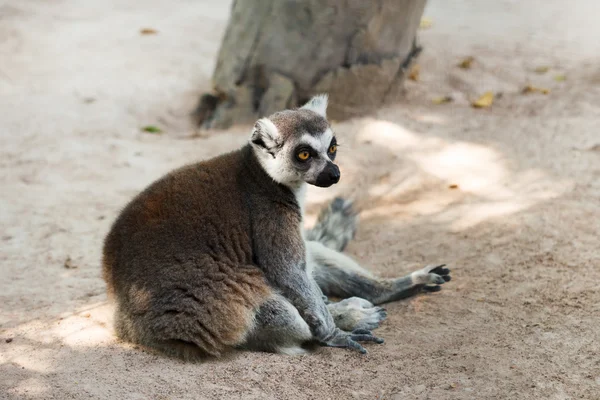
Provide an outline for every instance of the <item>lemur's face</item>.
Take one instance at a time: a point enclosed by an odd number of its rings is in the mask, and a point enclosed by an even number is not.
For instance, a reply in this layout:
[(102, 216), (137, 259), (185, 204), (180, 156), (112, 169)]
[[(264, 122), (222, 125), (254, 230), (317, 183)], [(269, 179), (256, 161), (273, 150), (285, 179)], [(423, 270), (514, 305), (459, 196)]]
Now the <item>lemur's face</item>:
[(325, 116), (327, 101), (327, 96), (317, 96), (300, 109), (279, 112), (258, 121), (251, 137), (251, 142), (254, 147), (263, 167), (274, 180), (291, 187), (296, 187), (303, 182), (322, 187), (328, 187), (338, 182), (340, 178), (339, 168), (334, 163), (337, 151), (337, 141)]

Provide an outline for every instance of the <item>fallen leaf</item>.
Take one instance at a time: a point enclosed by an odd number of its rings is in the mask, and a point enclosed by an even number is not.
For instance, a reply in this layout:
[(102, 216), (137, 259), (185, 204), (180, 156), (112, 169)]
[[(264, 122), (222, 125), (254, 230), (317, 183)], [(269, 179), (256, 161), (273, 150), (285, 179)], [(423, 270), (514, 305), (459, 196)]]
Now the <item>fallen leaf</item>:
[(451, 189), (458, 189), (459, 187), (459, 185), (457, 184), (452, 184), (448, 186), (450, 190)]
[(156, 126), (150, 125), (142, 128), (143, 131), (149, 133), (154, 133), (158, 134), (162, 133), (162, 130)]
[(391, 173), (387, 173), (383, 175), (379, 178), (379, 183), (382, 184), (386, 184), (390, 182), (390, 179)]
[(475, 101), (472, 104), (473, 107), (478, 108), (487, 108), (491, 106), (493, 104), (494, 96), (493, 92), (489, 91), (485, 93)]
[(468, 56), (459, 63), (458, 66), (463, 69), (470, 69), (474, 61), (474, 57), (470, 56)]
[(543, 74), (549, 71), (550, 68), (547, 66), (539, 66), (535, 68), (534, 71), (535, 72), (539, 74)]
[(409, 73), (408, 78), (414, 81), (418, 81), (419, 80), (420, 68), (419, 64), (414, 64), (411, 69)]
[(450, 389), (453, 389), (457, 387), (457, 384), (455, 383), (451, 383), (449, 386)]
[(79, 268), (73, 262), (70, 256), (68, 256), (64, 262), (64, 267), (67, 269), (72, 269)]
[(538, 92), (546, 95), (550, 93), (550, 90), (546, 88), (544, 88), (536, 87), (532, 85), (528, 85), (523, 88), (522, 93), (525, 94)]
[(153, 35), (158, 33), (158, 31), (154, 29), (150, 28), (144, 28), (140, 30), (140, 33), (143, 35)]
[(600, 151), (600, 144), (597, 144), (593, 146), (585, 150), (590, 151)]
[(442, 97), (437, 97), (432, 99), (432, 103), (437, 105), (442, 104), (449, 103), (453, 101), (453, 98), (450, 96), (440, 96)]
[(558, 82), (561, 82), (566, 80), (566, 76), (563, 74), (559, 74), (555, 76), (554, 75), (554, 80)]
[(428, 29), (432, 26), (433, 22), (431, 18), (423, 17), (420, 22), (419, 28), (422, 29)]

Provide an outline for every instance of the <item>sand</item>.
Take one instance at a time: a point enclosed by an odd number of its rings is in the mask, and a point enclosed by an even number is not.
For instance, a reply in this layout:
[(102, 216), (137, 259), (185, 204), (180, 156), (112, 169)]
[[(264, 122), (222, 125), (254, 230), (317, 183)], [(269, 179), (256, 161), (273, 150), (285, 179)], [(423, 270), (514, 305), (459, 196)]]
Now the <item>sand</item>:
[[(23, 0), (0, 3), (0, 399), (561, 399), (600, 398), (600, 49), (597, 1), (579, 0), (564, 10), (563, 1), (431, 1), (425, 11), (433, 26), (421, 32), (422, 46), (420, 82), (407, 82), (408, 96), (403, 102), (361, 119), (333, 123), (340, 141), (341, 183), (331, 189), (309, 189), (309, 224), (321, 206), (335, 195), (353, 196), (362, 209), (360, 230), (347, 252), (383, 276), (399, 276), (429, 263), (448, 262), (455, 278), (441, 292), (387, 305), (389, 318), (377, 332), (387, 343), (368, 346), (368, 356), (341, 349), (322, 349), (314, 354), (299, 357), (239, 352), (220, 362), (188, 364), (142, 351), (115, 339), (100, 269), (101, 243), (119, 209), (142, 188), (173, 168), (239, 147), (249, 135), (248, 125), (195, 136), (188, 115), (201, 92), (207, 88), (231, 3), (224, 1), (128, 1)], [(468, 103), (488, 90), (499, 95), (490, 109), (473, 109)], [(551, 90), (549, 94), (520, 94), (528, 83)], [(165, 132), (157, 136), (139, 131), (144, 125), (159, 125)], [(470, 71), (455, 67), (466, 56), (476, 57)], [(433, 97), (452, 95), (453, 103), (434, 105)], [(140, 35), (142, 28), (155, 28), (157, 35)], [(542, 65), (550, 68), (544, 75), (532, 71)]]

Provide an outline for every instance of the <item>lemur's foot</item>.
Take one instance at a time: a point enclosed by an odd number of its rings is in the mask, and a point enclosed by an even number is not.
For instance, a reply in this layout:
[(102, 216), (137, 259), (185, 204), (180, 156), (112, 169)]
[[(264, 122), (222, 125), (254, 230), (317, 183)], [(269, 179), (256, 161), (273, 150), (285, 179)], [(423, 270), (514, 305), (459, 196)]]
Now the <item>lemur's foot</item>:
[(441, 290), (441, 285), (451, 280), (450, 269), (445, 268), (446, 263), (441, 265), (429, 265), (420, 270), (413, 272), (411, 275), (414, 284), (423, 285), (423, 291), (432, 292), (436, 292)]
[(371, 342), (379, 344), (384, 343), (384, 340), (373, 335), (370, 330), (362, 329), (356, 329), (351, 332), (347, 332), (337, 329), (334, 335), (326, 341), (321, 344), (330, 347), (348, 348), (351, 349), (356, 350), (365, 355), (367, 352), (359, 342)]
[(383, 321), (387, 318), (387, 313), (384, 308), (375, 306), (370, 302), (364, 299), (357, 297), (352, 297), (336, 303), (330, 303), (328, 307), (334, 319), (336, 326), (341, 329), (347, 331), (353, 331), (357, 329), (370, 330), (378, 328)]
[(306, 233), (306, 240), (317, 241), (330, 248), (337, 251), (343, 251), (346, 247), (349, 241), (353, 239), (356, 233), (358, 218), (357, 214), (352, 205), (352, 201), (338, 197), (333, 200), (328, 207), (323, 210), (320, 214), (316, 225)]

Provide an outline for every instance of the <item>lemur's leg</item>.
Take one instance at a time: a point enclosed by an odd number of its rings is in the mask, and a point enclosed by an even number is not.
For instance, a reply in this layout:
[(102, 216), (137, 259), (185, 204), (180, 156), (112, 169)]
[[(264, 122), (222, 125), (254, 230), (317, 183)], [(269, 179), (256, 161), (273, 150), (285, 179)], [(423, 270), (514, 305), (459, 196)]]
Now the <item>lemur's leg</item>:
[(356, 296), (366, 299), (375, 304), (379, 304), (405, 298), (422, 291), (437, 291), (441, 289), (440, 285), (450, 280), (449, 270), (443, 266), (428, 266), (407, 276), (396, 279), (380, 279), (361, 267), (353, 260), (340, 252), (354, 236), (356, 229), (357, 217), (350, 201), (336, 198), (328, 207), (322, 211), (315, 226), (306, 233), (308, 254), (313, 274), (322, 291), (327, 295), (344, 298)]
[[(237, 348), (258, 351), (275, 352), (290, 355), (300, 355), (305, 353), (304, 344), (316, 344), (317, 342), (307, 323), (300, 315), (299, 311), (283, 296), (275, 294), (260, 306), (255, 316), (255, 323), (247, 335), (245, 341)], [(374, 337), (368, 329), (357, 327), (350, 330), (349, 337), (355, 341), (367, 341), (379, 343), (384, 343), (381, 339)], [(344, 342), (342, 346), (338, 346), (334, 343), (325, 345), (336, 347), (348, 347)], [(363, 347), (359, 345), (354, 347), (364, 353)]]
[(365, 299), (376, 305), (401, 299), (411, 296), (422, 291), (437, 291), (441, 289), (440, 285), (450, 280), (449, 270), (442, 265), (438, 266), (428, 266), (403, 277), (394, 279), (386, 279), (378, 278), (360, 266), (352, 259), (346, 255), (333, 250), (317, 242), (306, 242), (313, 275), (317, 283), (325, 295), (341, 298), (358, 297)]
[(287, 299), (280, 295), (276, 294), (269, 298), (266, 302), (261, 305), (255, 316), (255, 325), (248, 334), (245, 342), (240, 348), (257, 351), (275, 352), (292, 355), (302, 354), (306, 352), (302, 347), (303, 344), (312, 340), (313, 336), (308, 325), (300, 315), (298, 311)]

